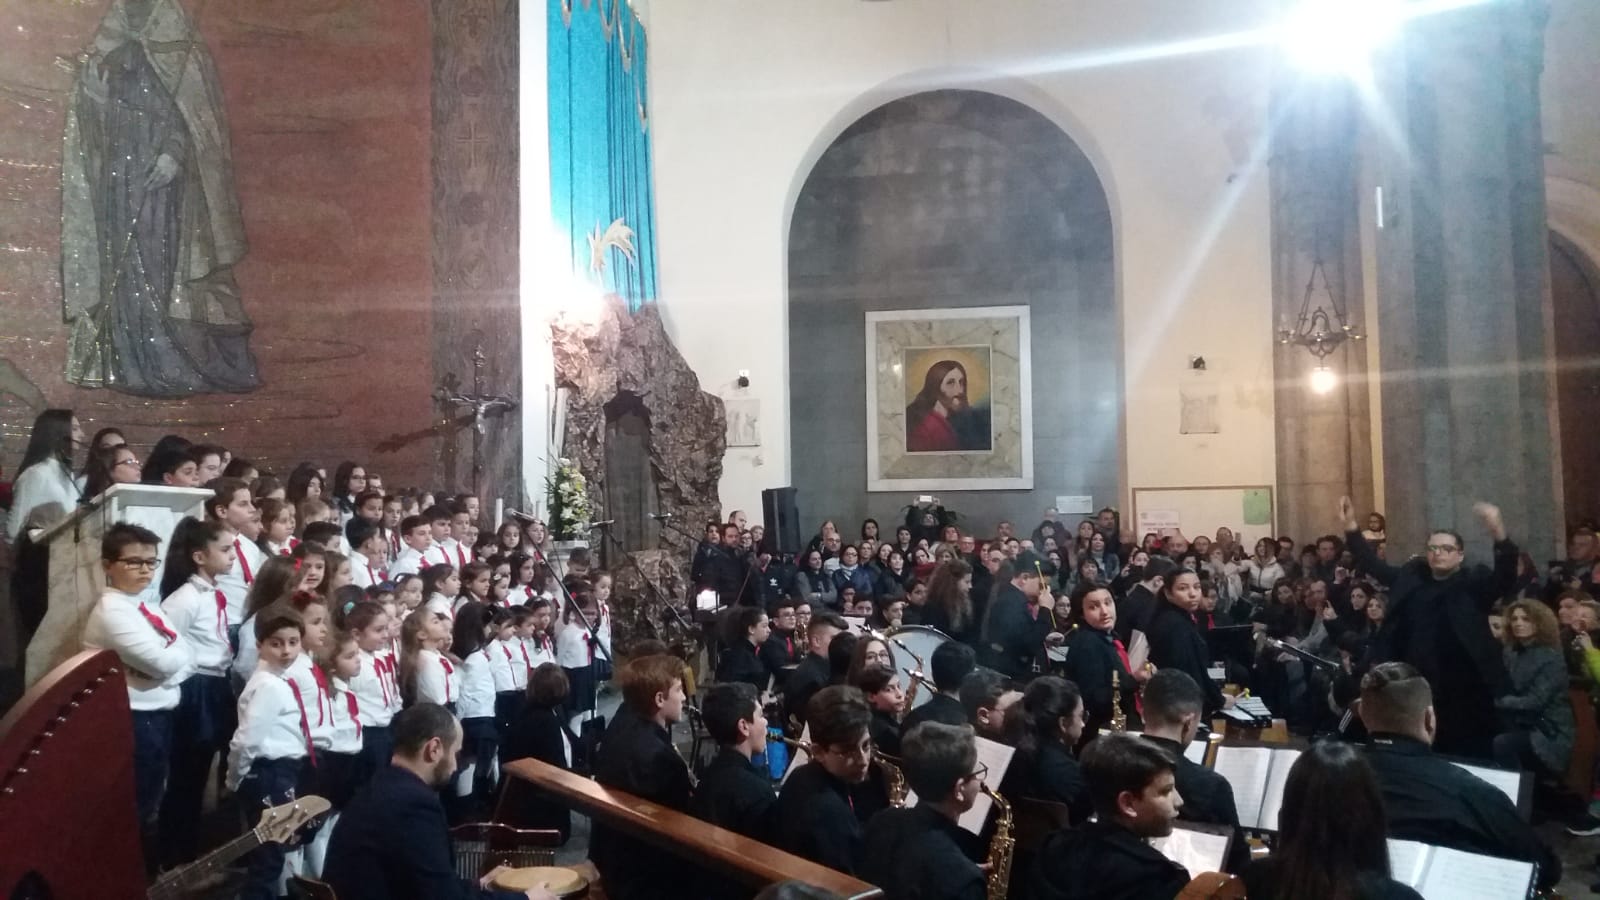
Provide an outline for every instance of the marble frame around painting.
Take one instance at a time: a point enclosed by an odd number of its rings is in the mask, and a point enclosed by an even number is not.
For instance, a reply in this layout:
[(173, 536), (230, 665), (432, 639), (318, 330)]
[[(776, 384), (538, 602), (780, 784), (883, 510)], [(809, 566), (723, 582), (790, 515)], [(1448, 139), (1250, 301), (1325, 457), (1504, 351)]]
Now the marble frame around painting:
[[(932, 309), (871, 311), (865, 314), (867, 430), (867, 488), (868, 492), (1033, 489), (1033, 452), (1030, 309), (1021, 305)], [(932, 347), (968, 348), (988, 341), (990, 364), (988, 379), (990, 449), (985, 451), (907, 452), (905, 374), (898, 364), (906, 351)]]

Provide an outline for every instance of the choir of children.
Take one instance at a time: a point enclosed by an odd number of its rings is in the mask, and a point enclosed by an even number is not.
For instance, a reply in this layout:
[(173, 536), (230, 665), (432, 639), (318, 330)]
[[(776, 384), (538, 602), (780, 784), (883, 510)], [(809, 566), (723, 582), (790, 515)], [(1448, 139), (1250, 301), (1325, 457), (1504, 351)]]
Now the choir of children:
[[(607, 659), (610, 647), (609, 579), (570, 578), (567, 585), (598, 632), (596, 641), (570, 608), (557, 619), (546, 576), (536, 592), (528, 582), (551, 571), (541, 556), (499, 546), (488, 532), (482, 548), (495, 554), (479, 562), (473, 554), (479, 531), (462, 497), (401, 519), (402, 500), (371, 491), (362, 466), (342, 467), (335, 482), (344, 493), (325, 504), (315, 470), (291, 475), (288, 499), (279, 485), (217, 475), (203, 520), (180, 519), (166, 549), (154, 533), (126, 522), (108, 527), (100, 548), (108, 586), (85, 625), (83, 645), (117, 652), (126, 666), (134, 726), (138, 821), (150, 871), (186, 864), (200, 855), (203, 798), (213, 763), (247, 826), (262, 809), (312, 792), (329, 800), (334, 812), (296, 849), (268, 843), (251, 853), (242, 898), (280, 897), (288, 873), (320, 874), (334, 824), (359, 787), (390, 766), (394, 716), (412, 703), (436, 702), (460, 718), (464, 738), (452, 771), (449, 810), (456, 821), (489, 813), (498, 774), (497, 750), (530, 693), (531, 673), (543, 667), (563, 675), (563, 719), (593, 709), (597, 657)], [(162, 463), (170, 481), (213, 459), (209, 454)], [(582, 710), (565, 701), (568, 677), (581, 685)]]

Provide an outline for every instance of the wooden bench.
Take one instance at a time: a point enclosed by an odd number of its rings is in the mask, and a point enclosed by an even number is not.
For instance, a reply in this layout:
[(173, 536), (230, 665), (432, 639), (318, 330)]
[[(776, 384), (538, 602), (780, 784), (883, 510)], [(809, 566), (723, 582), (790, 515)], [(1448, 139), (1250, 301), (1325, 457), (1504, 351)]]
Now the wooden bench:
[(534, 759), (522, 759), (505, 766), (509, 779), (499, 801), (501, 809), (520, 801), (526, 788), (519, 789), (518, 784), (530, 785), (552, 796), (573, 810), (657, 846), (700, 867), (706, 867), (758, 890), (770, 884), (793, 880), (831, 891), (849, 900), (882, 897), (882, 890), (845, 874), (622, 791), (604, 787), (590, 779)]

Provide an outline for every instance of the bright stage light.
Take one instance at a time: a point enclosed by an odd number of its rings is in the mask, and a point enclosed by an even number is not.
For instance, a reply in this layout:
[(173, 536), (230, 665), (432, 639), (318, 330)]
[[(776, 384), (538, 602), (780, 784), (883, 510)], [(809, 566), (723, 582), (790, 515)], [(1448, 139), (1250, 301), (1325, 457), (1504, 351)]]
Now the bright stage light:
[(1309, 384), (1312, 391), (1319, 395), (1325, 395), (1333, 391), (1338, 385), (1338, 376), (1326, 365), (1314, 368), (1309, 377)]
[(1359, 76), (1366, 73), (1373, 53), (1395, 37), (1408, 17), (1407, 0), (1304, 0), (1286, 16), (1281, 25), (1279, 38), (1286, 54), (1298, 66), (1314, 73)]

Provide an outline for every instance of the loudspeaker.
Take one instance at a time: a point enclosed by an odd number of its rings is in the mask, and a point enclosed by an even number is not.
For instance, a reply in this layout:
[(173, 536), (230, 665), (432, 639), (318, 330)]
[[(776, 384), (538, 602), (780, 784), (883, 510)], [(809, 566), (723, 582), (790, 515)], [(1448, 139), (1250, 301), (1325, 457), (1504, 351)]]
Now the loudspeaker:
[(792, 487), (765, 489), (762, 494), (764, 530), (764, 546), (776, 554), (798, 555), (801, 551), (802, 543), (796, 497), (796, 489)]

